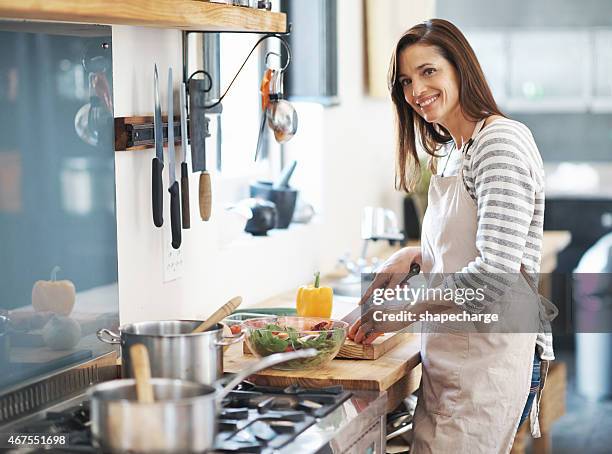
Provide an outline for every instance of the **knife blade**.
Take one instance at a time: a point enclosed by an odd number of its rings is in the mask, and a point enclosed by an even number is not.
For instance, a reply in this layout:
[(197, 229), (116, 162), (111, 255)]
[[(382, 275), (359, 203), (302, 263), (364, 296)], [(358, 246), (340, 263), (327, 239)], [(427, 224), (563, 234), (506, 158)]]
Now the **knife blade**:
[[(351, 325), (357, 320), (361, 317), (362, 307), (363, 306), (359, 305), (348, 314), (344, 316), (341, 320)], [(408, 283), (409, 280), (420, 273), (420, 265), (417, 263), (412, 263), (409, 272), (406, 276), (398, 285), (400, 286)], [(367, 289), (364, 296), (368, 294)]]
[(182, 212), (182, 225), (184, 229), (190, 229), (190, 223), (189, 190), (188, 168), (187, 161), (187, 139), (188, 135), (187, 128), (186, 95), (186, 84), (181, 82), (180, 101), (181, 135), (181, 148), (182, 152), (181, 175), (181, 190)]
[(168, 172), (169, 180), (170, 206), (172, 241), (172, 248), (179, 249), (181, 242), (181, 224), (179, 192), (179, 186), (176, 180), (175, 169), (175, 154), (174, 131), (173, 96), (173, 87), (172, 68), (170, 67), (168, 71)]
[(163, 150), (163, 126), (161, 114), (161, 109), (159, 93), (159, 82), (157, 66), (155, 63), (154, 70), (154, 129), (155, 149), (156, 155), (152, 161), (152, 208), (154, 225), (160, 228), (163, 224), (163, 192), (162, 173), (164, 165)]

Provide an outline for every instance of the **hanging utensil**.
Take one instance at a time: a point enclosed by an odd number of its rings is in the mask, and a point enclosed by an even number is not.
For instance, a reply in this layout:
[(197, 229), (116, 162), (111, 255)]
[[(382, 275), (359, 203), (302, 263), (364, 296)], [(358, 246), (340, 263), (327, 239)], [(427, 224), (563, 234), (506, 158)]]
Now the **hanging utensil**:
[(270, 85), (270, 101), (266, 112), (269, 126), (274, 133), (274, 136), (279, 145), (288, 141), (297, 133), (298, 121), (297, 112), (291, 103), (283, 99), (283, 86), (282, 71), (273, 70)]
[(159, 83), (157, 67), (155, 63), (154, 70), (154, 101), (155, 105), (154, 109), (154, 134), (156, 155), (152, 161), (152, 206), (154, 225), (160, 228), (163, 224), (163, 190), (162, 173), (164, 165), (163, 150), (163, 127), (159, 94)]
[(226, 317), (232, 314), (242, 302), (242, 298), (239, 296), (233, 298), (216, 311), (202, 323), (196, 328), (191, 333), (198, 333), (207, 331), (210, 328), (218, 323)]
[(187, 143), (188, 139), (187, 124), (186, 99), (186, 84), (181, 82), (180, 99), (180, 113), (181, 135), (181, 149), (182, 153), (181, 172), (181, 190), (182, 212), (182, 226), (185, 230), (190, 228), (189, 186), (188, 169), (186, 158), (187, 154)]
[(135, 378), (137, 399), (140, 404), (149, 404), (154, 402), (154, 397), (153, 388), (151, 382), (151, 370), (147, 348), (142, 344), (135, 344), (130, 349), (130, 354), (133, 370), (133, 374)]
[(210, 174), (206, 171), (206, 153), (205, 140), (208, 135), (208, 119), (205, 115), (206, 101), (206, 94), (210, 89), (212, 82), (209, 76), (209, 84), (206, 88), (206, 81), (202, 79), (195, 79), (190, 77), (188, 84), (189, 98), (190, 126), (190, 138), (192, 158), (192, 168), (193, 172), (200, 172), (199, 185), (199, 206), (200, 216), (203, 221), (209, 221), (211, 214), (211, 205), (212, 199)]
[(262, 147), (267, 117), (267, 110), (269, 103), (270, 87), (270, 83), (272, 76), (273, 69), (268, 68), (265, 72), (262, 80), (260, 89), (262, 100), (262, 109), (260, 126), (255, 156), (255, 161), (256, 161)]
[(174, 131), (173, 98), (173, 87), (172, 68), (169, 68), (168, 73), (168, 170), (169, 180), (170, 206), (172, 241), (172, 247), (177, 250), (181, 244), (181, 218), (180, 211), (179, 188), (175, 173), (175, 154)]

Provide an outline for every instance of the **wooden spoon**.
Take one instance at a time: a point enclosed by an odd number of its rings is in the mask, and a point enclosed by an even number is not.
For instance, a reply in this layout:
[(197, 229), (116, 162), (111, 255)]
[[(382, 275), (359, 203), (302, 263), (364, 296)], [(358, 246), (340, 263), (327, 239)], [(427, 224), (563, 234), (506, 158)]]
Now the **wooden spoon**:
[(138, 402), (143, 404), (154, 403), (154, 399), (153, 388), (151, 382), (151, 373), (149, 357), (147, 349), (143, 344), (135, 344), (130, 349), (130, 357), (132, 364), (133, 372), (136, 383), (136, 392)]
[(212, 314), (207, 320), (203, 322), (191, 332), (193, 333), (198, 333), (203, 332), (207, 330), (228, 316), (235, 311), (237, 307), (241, 304), (242, 300), (243, 299), (239, 296), (233, 298)]

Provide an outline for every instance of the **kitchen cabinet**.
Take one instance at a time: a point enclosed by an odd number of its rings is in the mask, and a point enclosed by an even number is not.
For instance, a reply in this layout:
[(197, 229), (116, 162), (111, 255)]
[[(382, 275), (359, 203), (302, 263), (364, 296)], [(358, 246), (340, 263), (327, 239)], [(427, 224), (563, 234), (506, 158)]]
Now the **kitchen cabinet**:
[(509, 60), (508, 108), (515, 111), (519, 110), (528, 111), (534, 109), (541, 111), (557, 111), (561, 110), (586, 111), (589, 105), (592, 67), (590, 47), (591, 37), (587, 31), (567, 31), (523, 31), (511, 33), (510, 37)]
[(470, 43), (478, 58), (494, 97), (498, 104), (504, 104), (507, 98), (507, 92), (506, 87), (509, 61), (508, 54), (508, 46), (509, 36), (498, 32), (474, 30), (466, 32), (466, 37)]
[(502, 110), (510, 112), (545, 113), (560, 112), (586, 112), (607, 113), (612, 112), (612, 83), (609, 76), (612, 71), (612, 30), (591, 28), (571, 29), (493, 29), (467, 28), (465, 33), (479, 60), (494, 96)]
[(611, 77), (612, 71), (612, 30), (599, 30), (594, 35), (595, 65), (593, 103), (593, 111), (598, 112), (612, 112), (612, 81)]
[(199, 31), (219, 31), (283, 33), (287, 31), (286, 14), (194, 0), (61, 0), (48, 1), (42, 0), (0, 0), (0, 18), (24, 20), (68, 22), (90, 24), (129, 25)]

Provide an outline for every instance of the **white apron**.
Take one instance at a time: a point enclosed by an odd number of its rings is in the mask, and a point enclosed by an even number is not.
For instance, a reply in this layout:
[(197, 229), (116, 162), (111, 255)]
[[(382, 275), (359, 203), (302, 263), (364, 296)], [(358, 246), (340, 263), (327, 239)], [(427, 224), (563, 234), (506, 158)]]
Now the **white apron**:
[[(419, 397), (414, 419), (414, 437), (411, 454), (436, 453), (492, 454), (510, 452), (521, 415), (529, 393), (536, 334), (510, 334), (455, 331), (450, 324), (430, 324), (423, 326), (421, 355), (422, 359), (422, 378)], [(456, 273), (479, 255), (476, 245), (477, 219), (477, 207), (464, 185), (461, 169), (457, 176), (432, 176), (428, 196), (428, 206), (423, 220), (422, 241), (423, 273)], [(521, 295), (537, 313), (537, 303), (531, 298), (526, 298), (521, 289)], [(484, 124), (484, 120), (477, 124), (472, 137), (472, 141)], [(531, 294), (527, 282), (523, 281), (525, 294)], [(502, 299), (511, 298), (512, 289)]]

